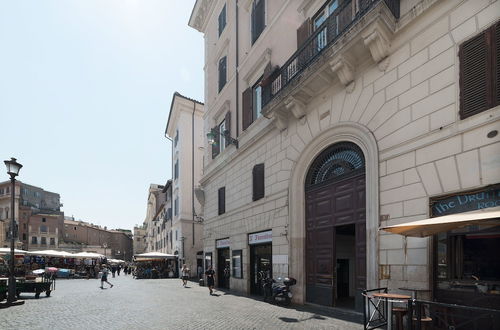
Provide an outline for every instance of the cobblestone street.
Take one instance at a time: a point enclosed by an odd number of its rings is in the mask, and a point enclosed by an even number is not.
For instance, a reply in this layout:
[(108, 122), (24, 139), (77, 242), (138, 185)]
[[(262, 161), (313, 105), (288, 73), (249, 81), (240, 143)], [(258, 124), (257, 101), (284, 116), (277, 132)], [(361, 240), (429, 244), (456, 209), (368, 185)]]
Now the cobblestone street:
[(22, 294), (21, 298), (25, 299), (25, 305), (0, 310), (0, 329), (7, 329), (143, 329), (347, 329), (361, 329), (363, 325), (353, 322), (353, 316), (341, 314), (334, 316), (332, 312), (312, 309), (308, 307), (296, 306), (285, 308), (273, 305), (254, 299), (216, 291), (217, 296), (209, 296), (207, 288), (190, 282), (187, 288), (182, 288), (180, 280), (174, 279), (152, 280), (133, 280), (131, 276), (122, 276), (109, 279), (115, 286), (110, 289), (100, 290), (98, 280), (59, 280), (56, 284), (56, 289), (48, 299), (43, 293), (40, 299), (36, 300), (33, 294)]

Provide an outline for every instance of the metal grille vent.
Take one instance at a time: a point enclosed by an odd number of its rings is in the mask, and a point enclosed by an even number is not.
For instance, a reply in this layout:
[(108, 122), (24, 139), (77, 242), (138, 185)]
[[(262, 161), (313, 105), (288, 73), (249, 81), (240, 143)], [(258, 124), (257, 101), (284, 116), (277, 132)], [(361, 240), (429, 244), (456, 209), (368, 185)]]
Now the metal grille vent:
[(341, 178), (364, 171), (365, 166), (365, 162), (363, 154), (360, 148), (353, 143), (347, 142), (336, 144), (328, 148), (319, 155), (313, 163), (309, 171), (306, 183), (306, 187), (312, 186)]

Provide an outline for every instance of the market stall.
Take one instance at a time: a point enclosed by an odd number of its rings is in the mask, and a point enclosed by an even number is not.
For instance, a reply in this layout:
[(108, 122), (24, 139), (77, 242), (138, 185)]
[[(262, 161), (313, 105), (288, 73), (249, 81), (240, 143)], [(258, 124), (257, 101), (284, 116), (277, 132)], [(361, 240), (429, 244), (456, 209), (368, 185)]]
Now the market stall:
[(159, 252), (150, 252), (148, 253), (139, 254), (134, 256), (135, 271), (134, 272), (135, 278), (140, 279), (169, 278), (178, 277), (178, 262), (177, 255), (167, 254)]

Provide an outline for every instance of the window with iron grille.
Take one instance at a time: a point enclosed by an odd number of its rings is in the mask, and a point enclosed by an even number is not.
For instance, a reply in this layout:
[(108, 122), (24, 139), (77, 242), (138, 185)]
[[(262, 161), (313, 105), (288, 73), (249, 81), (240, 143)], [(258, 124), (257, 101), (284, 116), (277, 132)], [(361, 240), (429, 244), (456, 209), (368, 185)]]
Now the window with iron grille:
[(478, 35), (468, 40), (460, 45), (459, 53), (460, 67), (460, 118), (464, 119), (487, 110), (500, 104), (500, 22), (497, 23)]
[(226, 25), (226, 6), (225, 4), (221, 11), (218, 18), (218, 35), (220, 36), (224, 30), (224, 29)]
[(227, 57), (225, 56), (219, 60), (218, 67), (218, 73), (219, 77), (218, 86), (218, 91), (220, 92), (223, 88), (225, 85), (227, 81)]
[(261, 34), (265, 27), (265, 0), (254, 0), (252, 5), (251, 22), (251, 26), (252, 46)]

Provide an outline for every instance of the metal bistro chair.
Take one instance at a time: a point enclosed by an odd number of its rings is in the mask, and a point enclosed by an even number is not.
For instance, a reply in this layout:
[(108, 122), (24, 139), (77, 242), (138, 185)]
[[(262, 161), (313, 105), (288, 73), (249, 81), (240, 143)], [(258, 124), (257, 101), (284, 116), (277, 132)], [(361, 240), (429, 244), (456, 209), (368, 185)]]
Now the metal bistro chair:
[(363, 296), (363, 311), (364, 321), (363, 325), (365, 330), (369, 330), (379, 328), (383, 326), (387, 325), (387, 303), (383, 299), (379, 299), (370, 295), (370, 294), (375, 292), (380, 293), (387, 293), (389, 288), (385, 287), (383, 288), (379, 288), (368, 290), (363, 290), (362, 294)]

